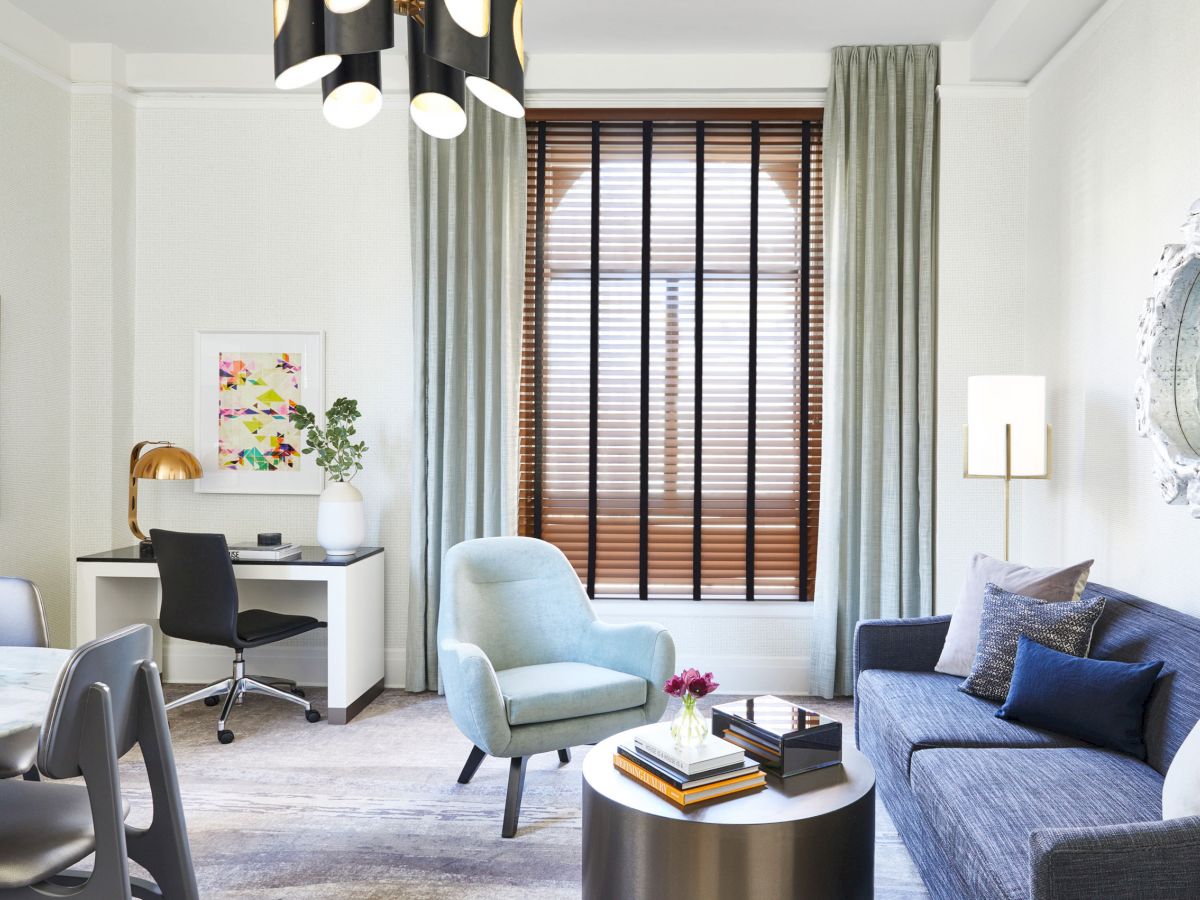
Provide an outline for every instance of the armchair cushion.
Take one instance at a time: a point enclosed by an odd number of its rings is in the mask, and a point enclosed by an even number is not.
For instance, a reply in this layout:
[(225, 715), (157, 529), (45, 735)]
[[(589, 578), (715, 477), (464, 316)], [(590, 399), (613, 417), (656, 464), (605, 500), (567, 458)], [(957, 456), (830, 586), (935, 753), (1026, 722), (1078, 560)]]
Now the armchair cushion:
[(607, 668), (576, 662), (556, 662), (510, 668), (496, 672), (510, 725), (526, 725), (594, 715), (639, 707), (646, 703), (647, 683), (645, 679)]

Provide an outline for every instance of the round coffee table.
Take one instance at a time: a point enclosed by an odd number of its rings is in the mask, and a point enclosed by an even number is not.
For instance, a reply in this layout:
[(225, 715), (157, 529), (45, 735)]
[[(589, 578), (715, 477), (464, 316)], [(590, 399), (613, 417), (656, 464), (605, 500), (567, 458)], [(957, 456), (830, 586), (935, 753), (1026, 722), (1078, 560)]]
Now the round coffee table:
[(875, 773), (868, 759), (851, 746), (843, 749), (843, 764), (783, 779), (769, 774), (765, 790), (683, 811), (618, 771), (611, 762), (619, 742), (632, 742), (632, 732), (625, 732), (601, 742), (588, 753), (583, 766), (583, 900), (702, 900), (706, 898), (751, 897), (757, 900), (824, 898), (831, 900), (870, 900), (873, 895), (875, 831)]

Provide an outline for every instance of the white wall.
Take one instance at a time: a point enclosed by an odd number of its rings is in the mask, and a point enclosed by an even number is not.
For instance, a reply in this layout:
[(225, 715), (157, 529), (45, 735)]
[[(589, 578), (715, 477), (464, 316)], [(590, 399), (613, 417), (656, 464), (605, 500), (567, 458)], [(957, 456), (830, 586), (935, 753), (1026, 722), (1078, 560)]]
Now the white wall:
[(52, 637), (61, 644), (69, 638), (69, 575), (68, 556), (70, 421), (70, 366), (69, 147), (70, 97), (66, 87), (5, 56), (0, 56), (0, 534), (0, 573), (30, 578), (40, 586), (48, 607)]
[(1022, 323), (1032, 365), (1052, 376), (1051, 416), (1056, 428), (1056, 477), (1041, 490), (1029, 491), (1024, 513), (1022, 546), (1065, 562), (1095, 556), (1094, 580), (1200, 614), (1200, 525), (1182, 508), (1162, 504), (1151, 471), (1151, 445), (1135, 433), (1133, 398), (1137, 317), (1153, 286), (1151, 277), (1164, 243), (1175, 242), (1188, 207), (1200, 194), (1200, 21), (1194, 0), (1120, 0), (1111, 3), (1031, 85), (1030, 116), (1029, 302)]
[[(404, 104), (389, 104), (374, 123), (352, 132), (331, 128), (313, 105), (231, 98), (177, 99), (143, 105), (138, 112), (136, 170), (137, 250), (133, 364), (127, 373), (135, 438), (168, 439), (190, 447), (193, 442), (193, 337), (196, 330), (321, 330), (325, 332), (326, 399), (348, 396), (358, 399), (362, 413), (359, 432), (370, 448), (356, 483), (365, 495), (368, 544), (387, 546), (386, 611), (387, 683), (403, 685), (408, 569), (412, 333), (408, 222), (407, 116)], [(286, 540), (315, 544), (317, 497), (197, 494), (189, 484), (145, 483), (138, 497), (143, 525), (224, 532), (232, 540), (252, 540), (258, 531), (282, 531)], [(323, 635), (304, 639), (319, 653)]]
[[(1027, 101), (1022, 90), (954, 86), (942, 88), (940, 126), (937, 384), (938, 404), (937, 448), (936, 611), (943, 614), (954, 610), (970, 556), (977, 550), (1001, 557), (1003, 548), (1002, 483), (962, 478), (963, 425), (966, 420), (966, 378), (981, 374), (1020, 374), (1026, 370), (1022, 321), (1027, 291), (1026, 252), (1028, 154)], [(1013, 543), (1013, 558), (1053, 564), (1039, 549)], [(1038, 491), (1040, 482), (1029, 482), (1014, 489), (1014, 510), (1018, 512), (1029, 491)]]

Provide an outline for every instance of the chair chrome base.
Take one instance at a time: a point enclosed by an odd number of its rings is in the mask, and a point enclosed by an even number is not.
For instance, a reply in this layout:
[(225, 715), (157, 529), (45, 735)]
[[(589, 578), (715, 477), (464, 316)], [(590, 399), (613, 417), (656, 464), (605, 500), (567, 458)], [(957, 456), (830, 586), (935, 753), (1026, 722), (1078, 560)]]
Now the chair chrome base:
[[(166, 705), (168, 711), (193, 702), (225, 696), (217, 726), (218, 741), (229, 744), (234, 738), (233, 732), (225, 727), (235, 705), (241, 703), (245, 694), (252, 693), (263, 694), (304, 707), (308, 722), (320, 721), (321, 715), (301, 693), (297, 693), (296, 682), (290, 679), (263, 676), (255, 678), (246, 675), (243, 651), (236, 651), (231, 677), (211, 684)], [(289, 689), (283, 690), (274, 685), (285, 685)]]

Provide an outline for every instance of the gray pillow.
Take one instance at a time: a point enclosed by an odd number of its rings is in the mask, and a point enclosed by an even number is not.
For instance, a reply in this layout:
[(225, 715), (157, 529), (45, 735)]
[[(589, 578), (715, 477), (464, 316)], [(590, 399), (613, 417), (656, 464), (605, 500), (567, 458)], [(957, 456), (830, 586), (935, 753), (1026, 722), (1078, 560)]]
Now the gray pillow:
[(980, 636), (974, 666), (959, 690), (988, 700), (1005, 701), (1008, 694), (1021, 635), (1052, 649), (1078, 657), (1086, 657), (1090, 648), (1093, 630), (1105, 606), (1104, 597), (1068, 602), (1045, 601), (1009, 592), (989, 583), (984, 592)]
[(1048, 601), (1063, 601), (1078, 600), (1087, 582), (1093, 561), (1089, 560), (1066, 567), (1035, 568), (993, 558), (977, 552), (972, 559), (960, 598), (952, 616), (942, 653), (935, 667), (936, 672), (964, 677), (970, 673), (975, 657), (980, 635), (980, 620), (985, 586), (990, 582), (1006, 590)]

